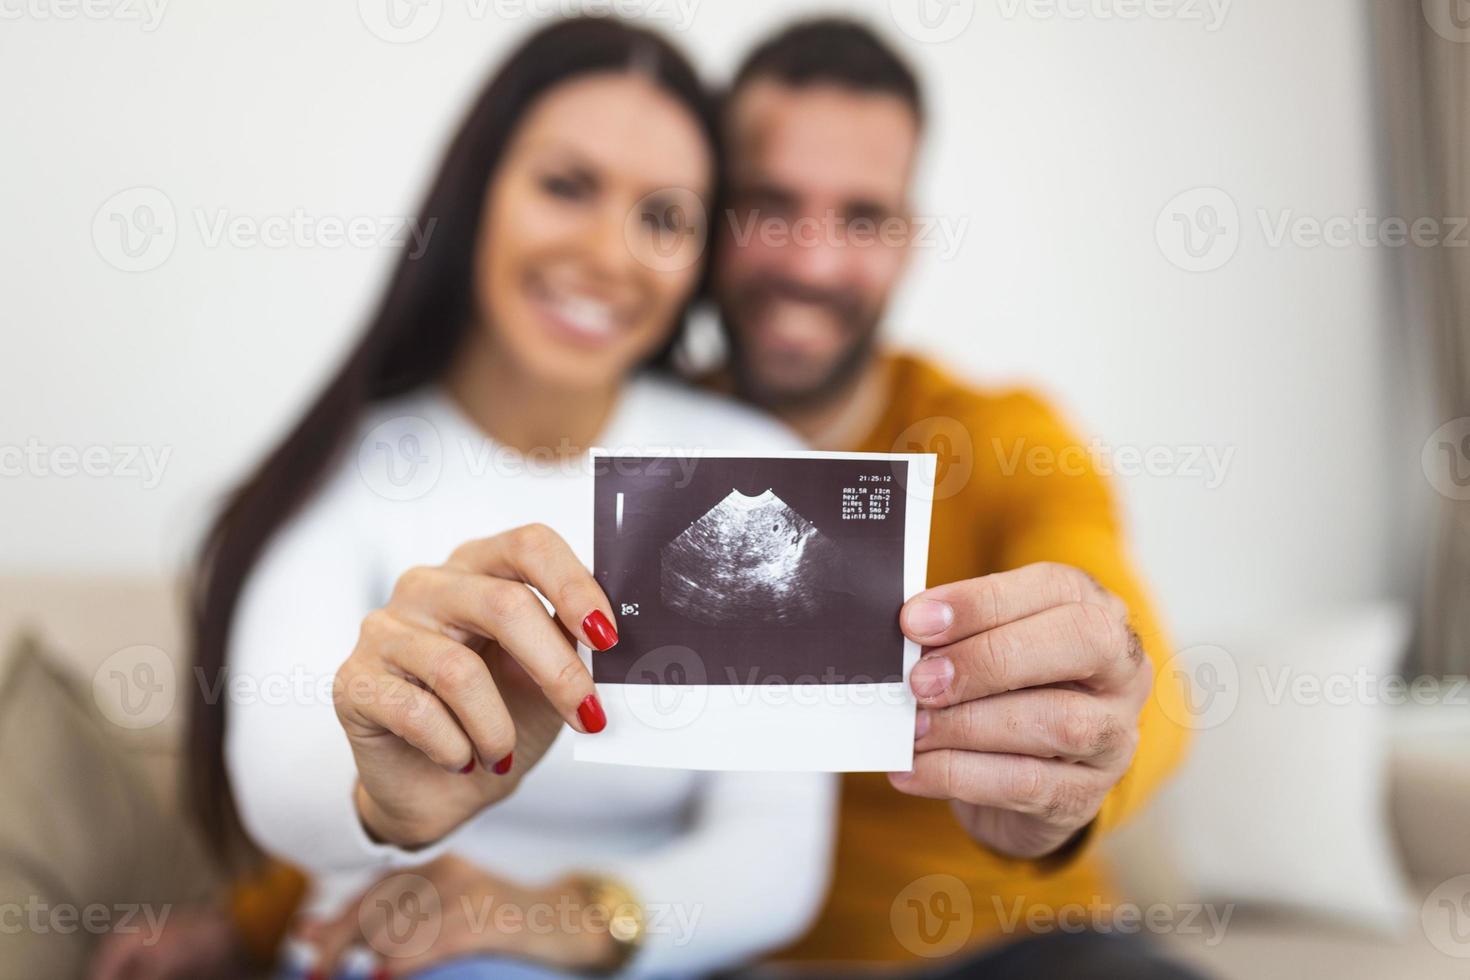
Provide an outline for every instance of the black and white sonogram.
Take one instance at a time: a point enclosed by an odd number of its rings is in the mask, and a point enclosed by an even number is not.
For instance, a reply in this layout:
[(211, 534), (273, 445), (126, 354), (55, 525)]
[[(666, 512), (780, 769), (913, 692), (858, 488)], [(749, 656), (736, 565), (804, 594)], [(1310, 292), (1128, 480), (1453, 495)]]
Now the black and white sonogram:
[(892, 682), (902, 677), (904, 648), (897, 617), (904, 598), (905, 460), (793, 457), (613, 457), (600, 457), (595, 468), (594, 572), (616, 611), (620, 644), (593, 658), (594, 679), (601, 683), (660, 683), (660, 677), (629, 669), (646, 653), (671, 645), (694, 650), (704, 668), (703, 683), (742, 685), (771, 682), (837, 684)]

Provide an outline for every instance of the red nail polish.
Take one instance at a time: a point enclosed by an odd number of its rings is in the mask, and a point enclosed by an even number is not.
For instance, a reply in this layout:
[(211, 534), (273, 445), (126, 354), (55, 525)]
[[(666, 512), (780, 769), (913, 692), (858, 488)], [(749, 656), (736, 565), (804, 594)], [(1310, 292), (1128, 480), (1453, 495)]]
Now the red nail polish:
[(618, 643), (618, 634), (601, 610), (593, 610), (584, 619), (582, 623), (583, 630), (589, 642), (594, 649), (600, 652), (611, 648)]
[(587, 732), (592, 733), (601, 732), (606, 726), (606, 715), (596, 695), (592, 694), (587, 696), (578, 707), (578, 716)]
[(372, 975), (372, 980), (391, 980), (389, 972), (383, 968), (378, 968)]
[(508, 753), (505, 757), (498, 762), (494, 764), (492, 771), (498, 775), (504, 775), (509, 772), (513, 764), (513, 753)]
[(468, 774), (475, 768), (475, 759), (472, 757), (468, 763), (458, 771), (462, 774)]
[(314, 969), (307, 973), (306, 980), (326, 980), (326, 976), (322, 971)]

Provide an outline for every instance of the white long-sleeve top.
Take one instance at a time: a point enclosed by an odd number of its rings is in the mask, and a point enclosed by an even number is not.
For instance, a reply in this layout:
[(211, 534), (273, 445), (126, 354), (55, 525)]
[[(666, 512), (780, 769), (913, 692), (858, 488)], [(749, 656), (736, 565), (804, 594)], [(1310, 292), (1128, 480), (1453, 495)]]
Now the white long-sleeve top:
[[(591, 737), (566, 729), (509, 800), (487, 809), (428, 851), (407, 852), (369, 840), (351, 804), (356, 767), (331, 702), (331, 678), (353, 648), (363, 616), (385, 603), (398, 576), (413, 565), (442, 563), (458, 544), (532, 522), (549, 524), (591, 565), (592, 507), (586, 464), (514, 453), (488, 439), (440, 390), (430, 389), (372, 407), (346, 454), (307, 506), (276, 534), (246, 584), (236, 613), (228, 655), (226, 761), (244, 826), (264, 849), (310, 872), (316, 881), (315, 912), (326, 914), (381, 874), (450, 851), (508, 880), (539, 886), (570, 872), (604, 872), (626, 883), (648, 907), (648, 936), (628, 972), (638, 975), (687, 975), (730, 966), (796, 938), (816, 913), (827, 885), (836, 793), (835, 778), (822, 773), (720, 773), (597, 765), (572, 760), (572, 740)], [(786, 429), (737, 405), (666, 380), (642, 376), (629, 384), (598, 442), (614, 451), (657, 447), (763, 451), (801, 448)]]

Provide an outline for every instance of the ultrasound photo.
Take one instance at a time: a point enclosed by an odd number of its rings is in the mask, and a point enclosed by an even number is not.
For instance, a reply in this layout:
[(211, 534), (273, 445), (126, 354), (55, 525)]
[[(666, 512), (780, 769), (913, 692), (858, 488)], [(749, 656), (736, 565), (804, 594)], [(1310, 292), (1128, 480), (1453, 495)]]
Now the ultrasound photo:
[(698, 653), (706, 684), (807, 683), (836, 684), (898, 682), (903, 667), (903, 640), (896, 621), (904, 598), (905, 484), (907, 460), (717, 457), (692, 458), (613, 457), (595, 474), (594, 573), (616, 610), (620, 641), (616, 648), (593, 659), (595, 681), (614, 683), (660, 683), (660, 675), (629, 670), (648, 651), (675, 644)]
[(897, 628), (901, 603), (924, 588), (935, 460), (932, 454), (789, 453), (766, 455), (594, 454), (592, 471), (593, 571), (616, 612), (619, 644), (599, 654), (582, 648), (609, 717), (606, 729), (594, 736), (575, 736), (573, 755), (578, 761), (707, 770), (820, 771), (897, 771), (912, 765), (915, 701), (904, 679), (921, 652)]

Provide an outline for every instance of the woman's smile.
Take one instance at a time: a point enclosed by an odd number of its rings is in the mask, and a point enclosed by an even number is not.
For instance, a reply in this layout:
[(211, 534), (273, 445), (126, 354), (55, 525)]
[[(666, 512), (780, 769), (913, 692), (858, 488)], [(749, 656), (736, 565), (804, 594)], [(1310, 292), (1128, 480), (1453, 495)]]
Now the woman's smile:
[(551, 335), (559, 340), (585, 348), (604, 348), (636, 321), (636, 305), (626, 302), (615, 302), (576, 287), (559, 283), (540, 271), (532, 271), (526, 276), (525, 291), (529, 306), (543, 322)]

